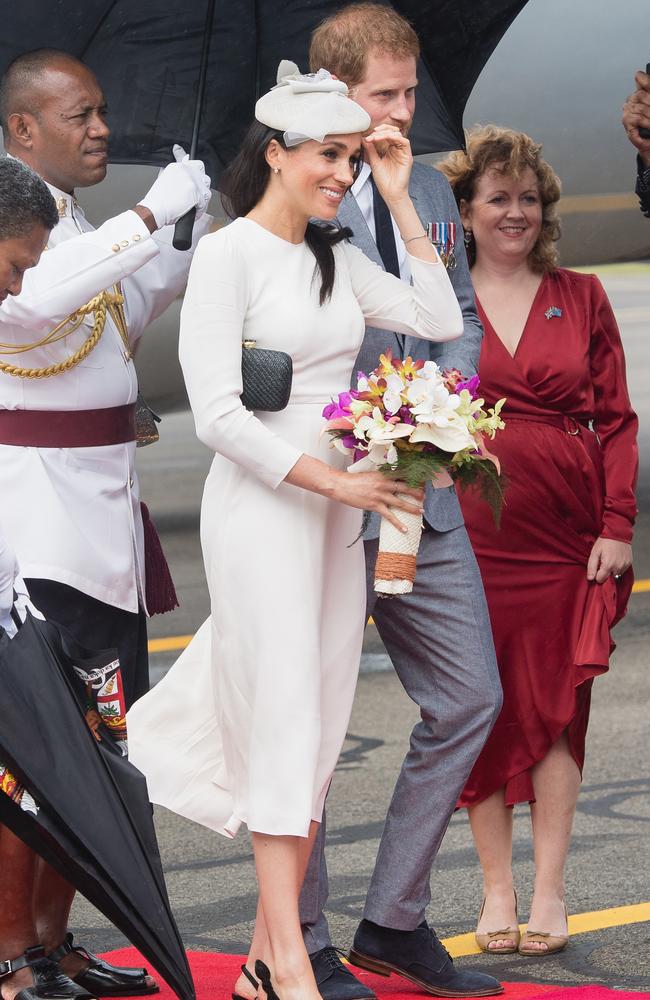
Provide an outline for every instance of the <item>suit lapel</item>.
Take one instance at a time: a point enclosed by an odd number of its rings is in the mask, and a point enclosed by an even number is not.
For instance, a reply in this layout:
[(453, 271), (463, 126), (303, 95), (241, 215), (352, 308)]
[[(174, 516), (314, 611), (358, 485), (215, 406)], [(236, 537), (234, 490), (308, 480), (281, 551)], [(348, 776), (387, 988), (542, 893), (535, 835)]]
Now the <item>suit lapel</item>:
[(351, 228), (353, 234), (352, 243), (360, 249), (371, 259), (383, 268), (383, 264), (376, 245), (365, 219), (353, 195), (349, 191), (344, 198), (338, 216), (338, 221), (342, 226)]
[[(339, 224), (343, 227), (349, 227), (353, 233), (351, 242), (365, 253), (372, 260), (383, 268), (383, 264), (376, 245), (365, 219), (352, 193), (348, 191), (341, 205), (337, 218)], [(409, 193), (419, 216), (424, 225), (426, 224), (418, 203), (418, 191), (415, 181), (412, 175), (409, 185)], [(394, 333), (396, 345), (400, 355), (407, 356), (410, 352), (410, 343), (413, 338), (403, 338)]]
[[(375, 242), (364, 217), (352, 193), (348, 191), (343, 200), (337, 219), (342, 226), (350, 228), (353, 232), (352, 243), (364, 252), (367, 257), (384, 269), (384, 265)], [(402, 339), (397, 334), (393, 334), (395, 342), (394, 347), (396, 355), (401, 355), (403, 350)]]

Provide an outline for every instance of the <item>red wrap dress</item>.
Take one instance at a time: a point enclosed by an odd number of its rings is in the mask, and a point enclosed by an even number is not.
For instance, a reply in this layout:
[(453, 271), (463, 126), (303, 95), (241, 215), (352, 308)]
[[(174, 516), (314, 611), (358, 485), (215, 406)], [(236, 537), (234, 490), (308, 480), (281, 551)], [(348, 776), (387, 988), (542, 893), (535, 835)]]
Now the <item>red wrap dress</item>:
[(481, 394), (489, 405), (504, 396), (508, 399), (502, 414), (507, 426), (490, 446), (498, 456), (508, 483), (500, 529), (496, 528), (487, 505), (470, 491), (461, 498), (464, 516), (485, 584), (504, 696), (503, 709), (461, 795), (460, 806), (474, 805), (504, 786), (506, 805), (535, 800), (530, 771), (566, 729), (573, 758), (582, 772), (592, 679), (607, 670), (613, 644), (609, 632), (624, 613), (633, 582), (631, 569), (617, 582), (611, 576), (602, 585), (587, 581), (586, 568), (592, 545), (599, 536), (630, 542), (636, 510), (634, 493), (638, 460), (636, 442), (637, 421), (627, 393), (623, 349), (613, 312), (598, 278), (560, 269), (542, 279), (514, 357), (509, 354), (478, 302), (485, 333), (480, 360)]

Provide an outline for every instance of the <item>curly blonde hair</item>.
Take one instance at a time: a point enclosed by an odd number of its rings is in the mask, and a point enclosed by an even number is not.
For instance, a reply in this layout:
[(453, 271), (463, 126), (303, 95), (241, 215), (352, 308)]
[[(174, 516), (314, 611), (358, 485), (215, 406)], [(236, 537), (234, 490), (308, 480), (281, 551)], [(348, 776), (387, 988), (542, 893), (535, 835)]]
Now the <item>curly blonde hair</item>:
[[(461, 201), (471, 202), (475, 195), (478, 181), (488, 169), (496, 170), (506, 176), (517, 178), (529, 166), (537, 178), (542, 206), (542, 225), (538, 239), (530, 254), (529, 261), (531, 268), (538, 273), (552, 272), (558, 266), (558, 252), (555, 245), (561, 234), (560, 222), (557, 215), (557, 206), (561, 191), (560, 180), (550, 166), (541, 156), (541, 145), (524, 133), (491, 124), (472, 128), (466, 135), (467, 151), (455, 151), (437, 165), (449, 181), (460, 209)], [(467, 249), (470, 267), (476, 260), (476, 247), (472, 238)]]

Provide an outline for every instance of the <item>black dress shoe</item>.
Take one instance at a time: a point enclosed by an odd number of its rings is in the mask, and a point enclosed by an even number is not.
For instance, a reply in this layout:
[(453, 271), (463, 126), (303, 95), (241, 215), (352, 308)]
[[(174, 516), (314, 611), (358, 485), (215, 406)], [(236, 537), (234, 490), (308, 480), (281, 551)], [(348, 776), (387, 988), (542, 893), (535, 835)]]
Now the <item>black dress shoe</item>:
[(330, 945), (309, 956), (320, 995), (323, 1000), (377, 1000), (376, 996), (372, 990), (357, 979), (349, 969), (341, 961), (335, 948)]
[(385, 928), (367, 920), (362, 920), (355, 935), (349, 958), (353, 965), (384, 976), (395, 973), (420, 987), (424, 992), (441, 997), (478, 997), (495, 995), (503, 993), (503, 986), (494, 977), (478, 972), (455, 969), (452, 958), (424, 920), (414, 931), (404, 931)]
[(155, 983), (151, 985), (147, 983), (147, 968), (120, 967), (111, 965), (80, 946), (74, 946), (73, 935), (68, 933), (63, 943), (47, 957), (53, 962), (59, 962), (67, 955), (73, 952), (89, 963), (88, 967), (75, 974), (74, 982), (89, 991), (94, 998), (149, 995), (159, 992), (159, 987)]
[(26, 987), (17, 994), (16, 1000), (93, 1000), (92, 995), (79, 985), (64, 975), (56, 964), (45, 956), (44, 949), (39, 945), (27, 949), (19, 958), (0, 962), (0, 980), (24, 968), (30, 967), (33, 978), (33, 986)]

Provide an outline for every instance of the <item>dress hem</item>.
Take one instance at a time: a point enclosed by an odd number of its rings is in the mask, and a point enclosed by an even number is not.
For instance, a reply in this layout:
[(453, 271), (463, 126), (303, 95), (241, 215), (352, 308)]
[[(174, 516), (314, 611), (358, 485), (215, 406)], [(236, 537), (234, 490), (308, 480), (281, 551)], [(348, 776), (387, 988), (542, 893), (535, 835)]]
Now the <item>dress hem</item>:
[(573, 666), (575, 678), (572, 710), (568, 718), (554, 728), (541, 753), (530, 759), (526, 767), (499, 779), (497, 784), (469, 800), (463, 793), (459, 799), (456, 809), (475, 807), (503, 788), (505, 804), (509, 809), (520, 803), (536, 802), (530, 770), (543, 759), (565, 731), (568, 735), (569, 749), (582, 777), (591, 688), (594, 678), (609, 671), (609, 655), (616, 648), (610, 632), (625, 614), (633, 583), (633, 574), (630, 568), (617, 582), (611, 578), (600, 584), (594, 584), (590, 590), (582, 627), (574, 655)]

